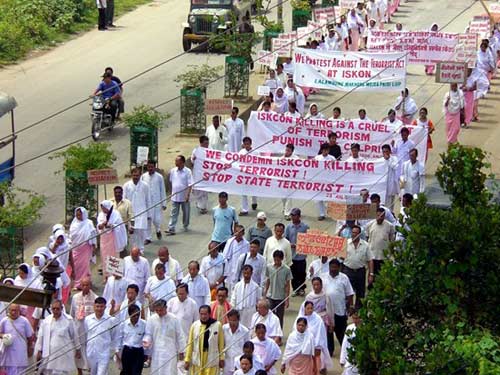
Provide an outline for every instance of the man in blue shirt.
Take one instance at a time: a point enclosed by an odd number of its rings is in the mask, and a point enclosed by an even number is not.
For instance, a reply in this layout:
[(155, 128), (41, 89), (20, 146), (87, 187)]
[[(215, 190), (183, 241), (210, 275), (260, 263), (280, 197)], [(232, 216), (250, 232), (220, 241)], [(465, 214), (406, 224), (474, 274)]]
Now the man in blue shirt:
[(213, 209), (212, 214), (214, 225), (214, 227), (211, 240), (220, 243), (219, 247), (219, 251), (223, 251), (226, 241), (231, 238), (234, 232), (234, 227), (238, 222), (235, 208), (230, 206), (227, 204), (228, 196), (227, 192), (220, 192), (218, 198), (220, 204)]
[(119, 86), (116, 82), (112, 80), (112, 74), (108, 72), (103, 75), (103, 80), (100, 82), (93, 95), (102, 95), (105, 100), (109, 101), (110, 110), (113, 122), (114, 122), (118, 106), (118, 102), (121, 97), (121, 91)]

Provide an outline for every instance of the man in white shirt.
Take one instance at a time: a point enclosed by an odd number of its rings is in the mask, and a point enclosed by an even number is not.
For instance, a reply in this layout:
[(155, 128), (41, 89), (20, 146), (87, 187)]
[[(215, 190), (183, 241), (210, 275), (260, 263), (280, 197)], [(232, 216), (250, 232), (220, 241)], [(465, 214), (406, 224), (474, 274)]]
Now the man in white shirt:
[(350, 157), (345, 161), (350, 162), (361, 162), (365, 160), (364, 158), (359, 155), (360, 149), (360, 145), (357, 143), (352, 143), (351, 146), (351, 153)]
[(127, 286), (131, 283), (126, 279), (117, 275), (112, 275), (107, 278), (102, 297), (103, 296), (107, 302), (107, 312), (109, 315), (109, 311), (112, 306), (120, 306), (126, 296)]
[(228, 323), (223, 325), (224, 341), (226, 350), (225, 353), (225, 361), (223, 375), (232, 375), (235, 369), (234, 360), (236, 356), (240, 355), (243, 350), (244, 343), (249, 340), (249, 329), (240, 323), (240, 314), (235, 310), (230, 310), (227, 314)]
[[(340, 272), (341, 262), (335, 258), (329, 262), (329, 273), (321, 275), (328, 304), (327, 311), (333, 312), (333, 316), (330, 317), (334, 323), (334, 332), (340, 345), (342, 343), (347, 325), (348, 313), (353, 303), (354, 291), (348, 278), (345, 274)], [(328, 342), (328, 347), (331, 348), (331, 352), (333, 355), (334, 347), (334, 340), (333, 333), (328, 332), (327, 336)]]
[(153, 260), (151, 267), (152, 272), (154, 273), (156, 265), (160, 263), (165, 265), (165, 275), (173, 280), (177, 286), (181, 282), (183, 275), (181, 267), (178, 261), (169, 254), (169, 250), (167, 246), (163, 246), (158, 249), (158, 257)]
[(196, 303), (193, 299), (188, 296), (189, 292), (189, 288), (187, 284), (180, 283), (176, 288), (177, 296), (172, 299), (168, 301), (167, 306), (168, 312), (172, 313), (179, 321), (181, 325), (182, 331), (187, 338), (189, 334), (189, 330), (193, 322), (199, 319), (198, 307)]
[(409, 152), (411, 149), (415, 148), (415, 143), (409, 139), (409, 128), (403, 127), (400, 131), (401, 138), (396, 141), (392, 140), (391, 143), (392, 147), (392, 151), (396, 154), (399, 162), (397, 174), (398, 180), (402, 172), (402, 164), (410, 159)]
[(115, 319), (105, 313), (106, 301), (103, 297), (97, 297), (94, 303), (94, 313), (85, 318), (85, 326), (87, 337), (86, 353), (90, 368), (91, 375), (105, 375), (109, 373), (108, 369), (110, 358), (110, 349), (114, 354), (118, 346), (117, 338), (118, 336)]
[(368, 122), (372, 122), (372, 120), (371, 119), (367, 117), (367, 114), (365, 109), (362, 108), (358, 110), (358, 120)]
[(223, 255), (225, 264), (224, 274), (226, 278), (225, 280), (226, 286), (231, 294), (233, 287), (239, 279), (239, 275), (237, 271), (239, 256), (249, 252), (249, 243), (244, 237), (245, 230), (242, 225), (237, 224), (235, 227), (235, 234), (227, 241), (223, 251)]
[(391, 224), (396, 225), (397, 221), (393, 214), (392, 214), (391, 210), (381, 204), (381, 200), (380, 195), (374, 193), (370, 195), (370, 203), (375, 204), (377, 209), (380, 207), (384, 209), (385, 211), (385, 220), (389, 221)]
[[(320, 147), (320, 154), (315, 156), (314, 160), (323, 161), (334, 161), (336, 160), (333, 156), (329, 154), (330, 150), (330, 147), (328, 143), (323, 143)], [(325, 202), (323, 201), (317, 201), (317, 204), (319, 213), (318, 220), (321, 221), (325, 220), (326, 214), (326, 209)]]
[(403, 193), (407, 193), (413, 195), (423, 193), (425, 189), (425, 167), (423, 163), (417, 160), (418, 152), (416, 148), (414, 148), (409, 151), (410, 160), (405, 161), (403, 165), (403, 170), (401, 174), (401, 181), (403, 184)]
[(219, 251), (217, 242), (211, 241), (208, 246), (209, 254), (202, 259), (200, 267), (200, 274), (204, 276), (208, 281), (211, 292), (211, 296), (215, 294), (218, 287), (223, 283), (225, 278), (224, 271), (224, 257)]
[(403, 125), (402, 121), (396, 118), (396, 112), (394, 109), (390, 109), (388, 112), (388, 116), (387, 117), (383, 119), (383, 123), (391, 126), (396, 131), (402, 127)]
[(190, 273), (183, 278), (182, 282), (188, 285), (189, 291), (189, 295), (197, 304), (198, 308), (204, 305), (210, 305), (211, 297), (210, 293), (210, 289), (208, 281), (204, 276), (199, 274), (200, 270), (200, 264), (196, 261), (190, 261), (188, 265), (188, 272)]
[[(243, 141), (243, 147), (239, 152), (239, 154), (244, 155), (249, 154), (252, 150), (252, 139), (249, 137), (244, 137), (242, 143)], [(248, 197), (247, 195), (243, 195), (241, 199), (241, 210), (239, 214), (239, 216), (248, 216), (249, 208), (248, 201)], [(252, 197), (252, 210), (256, 211), (257, 207), (257, 197), (253, 196)]]
[(146, 297), (149, 301), (149, 306), (153, 305), (154, 301), (162, 299), (168, 302), (171, 299), (175, 297), (176, 285), (173, 280), (165, 275), (165, 265), (159, 262), (155, 267), (155, 276), (151, 276), (148, 280), (144, 292)]
[(128, 307), (132, 305), (136, 305), (141, 309), (143, 304), (137, 299), (138, 295), (138, 291), (139, 289), (137, 285), (132, 283), (128, 285), (126, 294), (126, 298), (122, 301), (121, 305), (112, 305), (109, 315), (115, 317), (118, 322), (123, 322), (127, 319), (128, 315)]
[(325, 38), (324, 46), (327, 51), (340, 51), (341, 49), (342, 42), (342, 38), (340, 34), (333, 28), (328, 29), (328, 34)]
[(170, 181), (172, 185), (172, 193), (171, 197), (172, 207), (168, 228), (167, 235), (175, 235), (175, 231), (180, 209), (182, 209), (184, 230), (187, 231), (190, 219), (190, 204), (189, 199), (193, 183), (193, 179), (191, 170), (185, 167), (185, 157), (182, 155), (178, 155), (175, 160), (176, 167), (171, 169), (170, 174)]
[(245, 136), (245, 126), (243, 121), (238, 117), (239, 111), (239, 107), (233, 107), (232, 109), (230, 118), (225, 121), (224, 126), (226, 127), (228, 134), (228, 139), (227, 150), (231, 152), (238, 152), (241, 148), (243, 140)]
[(243, 272), (243, 265), (251, 265), (253, 270), (252, 275), (252, 280), (256, 282), (258, 286), (263, 287), (264, 285), (265, 274), (266, 264), (267, 266), (266, 259), (259, 253), (260, 245), (260, 241), (257, 239), (255, 239), (250, 242), (250, 248), (249, 253), (241, 254), (238, 261), (238, 280), (241, 280)]
[(386, 144), (382, 146), (383, 159), (385, 159), (387, 167), (387, 183), (385, 204), (391, 211), (394, 207), (394, 202), (395, 198), (399, 193), (399, 178), (397, 174), (398, 172), (399, 161), (397, 157), (391, 155), (391, 149), (390, 145)]
[(291, 245), (289, 241), (284, 237), (285, 227), (283, 223), (277, 223), (274, 227), (274, 236), (268, 238), (265, 245), (263, 255), (266, 260), (267, 264), (273, 264), (274, 260), (273, 255), (274, 251), (279, 250), (283, 251), (284, 255), (283, 263), (289, 267), (292, 263), (292, 256)]
[(145, 357), (143, 346), (143, 342), (146, 326), (146, 322), (140, 318), (140, 308), (136, 305), (130, 305), (127, 310), (129, 319), (121, 323), (119, 330), (119, 341), (117, 357), (121, 362), (123, 374), (141, 374), (143, 368)]
[(301, 113), (298, 112), (295, 102), (289, 102), (288, 105), (288, 111), (284, 114), (288, 117), (297, 118), (301, 118)]
[(132, 206), (135, 216), (131, 224), (133, 229), (132, 244), (137, 247), (143, 252), (144, 248), (144, 244), (147, 236), (148, 222), (152, 217), (151, 202), (148, 184), (140, 179), (142, 170), (139, 168), (134, 168), (132, 172), (132, 180), (124, 184), (123, 189), (123, 197), (132, 202)]
[(259, 285), (252, 280), (253, 267), (247, 264), (243, 266), (242, 273), (243, 277), (234, 287), (231, 297), (231, 306), (239, 312), (239, 317), (241, 317), (241, 323), (246, 327), (250, 326), (252, 322), (252, 318), (256, 311), (255, 307), (262, 296), (262, 291)]
[(155, 226), (156, 234), (158, 240), (162, 239), (161, 226), (163, 219), (163, 210), (165, 210), (167, 206), (165, 184), (163, 176), (156, 171), (156, 166), (155, 162), (150, 160), (147, 164), (147, 172), (142, 175), (141, 179), (148, 184), (149, 188), (150, 202), (153, 207), (150, 212), (151, 220), (148, 221), (148, 229), (145, 242), (147, 244), (151, 243), (151, 237), (152, 223)]
[(251, 323), (249, 327), (250, 331), (251, 337), (255, 337), (255, 328), (257, 324), (261, 323), (265, 325), (267, 330), (266, 335), (275, 341), (278, 345), (282, 342), (283, 334), (280, 323), (279, 318), (270, 310), (270, 306), (269, 301), (265, 298), (259, 300), (257, 304), (257, 311), (252, 317)]
[[(192, 193), (195, 197), (196, 203), (199, 213), (203, 215), (208, 213), (208, 192), (200, 190), (194, 188)], [(191, 160), (193, 164), (193, 170), (198, 162), (196, 160), (196, 153), (198, 149), (203, 148), (209, 148), (209, 138), (205, 135), (199, 136), (199, 146), (194, 149), (191, 156)]]
[(319, 258), (310, 263), (308, 278), (311, 279), (314, 277), (318, 277), (323, 274), (329, 272), (329, 261), (330, 259), (326, 256), (320, 256)]
[(369, 248), (373, 259), (373, 272), (375, 277), (379, 272), (382, 264), (386, 258), (384, 252), (388, 247), (389, 243), (395, 239), (395, 226), (389, 223), (385, 218), (385, 210), (381, 207), (377, 209), (377, 218), (367, 226), (366, 232), (368, 237)]
[(137, 247), (133, 247), (131, 251), (130, 255), (124, 258), (124, 278), (137, 285), (139, 289), (139, 300), (143, 302), (143, 294), (147, 281), (150, 276), (150, 268), (148, 260), (140, 255), (140, 251)]
[(220, 125), (220, 116), (212, 116), (212, 125), (208, 126), (205, 133), (209, 140), (208, 148), (221, 151), (225, 151), (228, 140), (228, 136), (226, 127)]

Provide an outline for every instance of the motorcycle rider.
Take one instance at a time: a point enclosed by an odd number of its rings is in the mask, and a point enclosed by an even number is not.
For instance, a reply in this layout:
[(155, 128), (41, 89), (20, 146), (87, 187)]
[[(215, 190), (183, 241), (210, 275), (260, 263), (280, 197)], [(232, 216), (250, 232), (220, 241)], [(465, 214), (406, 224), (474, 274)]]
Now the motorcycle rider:
[(109, 106), (109, 110), (111, 115), (112, 122), (116, 121), (115, 120), (117, 109), (119, 105), (118, 102), (121, 97), (121, 91), (118, 84), (112, 80), (112, 73), (105, 73), (103, 76), (103, 80), (101, 81), (96, 89), (93, 94), (93, 96), (101, 95), (106, 101)]
[(120, 114), (124, 113), (124, 108), (123, 91), (124, 93), (123, 85), (122, 81), (116, 76), (114, 74), (113, 68), (111, 67), (106, 67), (105, 69), (105, 73), (111, 73), (112, 75), (112, 81), (116, 82), (118, 85), (121, 91), (121, 96), (118, 102), (119, 106), (119, 111), (117, 116), (116, 119), (119, 120), (120, 116)]

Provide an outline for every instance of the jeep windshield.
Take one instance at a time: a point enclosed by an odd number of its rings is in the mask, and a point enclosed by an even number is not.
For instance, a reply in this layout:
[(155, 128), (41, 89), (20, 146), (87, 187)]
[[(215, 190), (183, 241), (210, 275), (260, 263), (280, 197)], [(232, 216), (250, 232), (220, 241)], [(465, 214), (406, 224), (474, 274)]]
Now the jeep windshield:
[(193, 8), (212, 7), (218, 7), (218, 8), (222, 7), (227, 8), (231, 7), (232, 3), (233, 0), (191, 0), (191, 5)]

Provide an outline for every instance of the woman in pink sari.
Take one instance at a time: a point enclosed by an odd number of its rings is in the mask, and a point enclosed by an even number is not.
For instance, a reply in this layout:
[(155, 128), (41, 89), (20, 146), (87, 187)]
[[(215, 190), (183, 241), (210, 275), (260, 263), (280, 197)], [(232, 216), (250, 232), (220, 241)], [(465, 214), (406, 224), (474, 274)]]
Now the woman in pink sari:
[(464, 96), (462, 90), (458, 89), (458, 85), (455, 83), (450, 84), (450, 90), (445, 96), (443, 104), (444, 108), (446, 123), (447, 142), (450, 144), (458, 142), (458, 135), (460, 130), (461, 120), (461, 111), (464, 107)]
[(360, 37), (364, 27), (364, 24), (360, 16), (357, 14), (355, 9), (353, 7), (349, 13), (347, 20), (350, 41), (349, 48), (350, 51), (359, 51)]
[(103, 273), (105, 277), (107, 276), (106, 269), (106, 259), (111, 256), (118, 257), (120, 252), (127, 246), (127, 233), (120, 213), (114, 209), (112, 202), (108, 200), (101, 201), (101, 211), (98, 216), (97, 222), (100, 235), (100, 241), (101, 261)]
[(90, 267), (91, 259), (95, 251), (96, 243), (96, 231), (93, 222), (89, 219), (87, 210), (83, 207), (79, 207), (75, 209), (75, 216), (71, 224), (69, 233), (73, 248), (72, 253), (74, 268), (72, 271), (72, 277), (74, 280), (74, 287), (80, 290), (80, 283), (82, 279), (91, 276)]
[(283, 356), (281, 370), (283, 374), (288, 367), (288, 375), (294, 375), (317, 374), (318, 371), (314, 357), (315, 351), (314, 337), (311, 333), (307, 331), (307, 320), (304, 318), (298, 318), (296, 322), (296, 326), (288, 338)]

